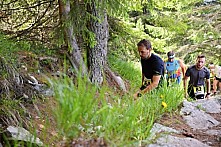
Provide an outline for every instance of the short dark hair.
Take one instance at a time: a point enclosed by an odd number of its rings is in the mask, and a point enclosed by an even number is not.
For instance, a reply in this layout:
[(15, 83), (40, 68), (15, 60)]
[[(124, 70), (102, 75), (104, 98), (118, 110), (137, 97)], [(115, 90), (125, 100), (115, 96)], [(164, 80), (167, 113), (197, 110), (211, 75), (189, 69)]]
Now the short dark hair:
[(174, 58), (175, 57), (175, 53), (173, 51), (169, 51), (167, 54), (168, 58)]
[(197, 59), (198, 58), (206, 58), (205, 55), (198, 55)]
[(139, 46), (145, 46), (147, 49), (151, 49), (152, 48), (151, 43), (149, 40), (143, 39), (136, 45)]

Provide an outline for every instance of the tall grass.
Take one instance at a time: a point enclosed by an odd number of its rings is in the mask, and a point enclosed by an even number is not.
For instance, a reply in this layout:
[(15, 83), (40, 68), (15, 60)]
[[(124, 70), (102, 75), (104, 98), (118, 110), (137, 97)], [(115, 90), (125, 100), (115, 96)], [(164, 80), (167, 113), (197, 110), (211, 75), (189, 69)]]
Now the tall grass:
[(98, 106), (94, 104), (98, 104), (97, 101), (99, 99), (95, 99), (96, 95), (96, 87), (91, 85), (85, 80), (87, 79), (80, 79), (79, 77), (78, 82), (76, 86), (71, 79), (67, 77), (63, 78), (53, 82), (52, 86), (54, 87), (55, 91), (55, 96), (58, 103), (58, 104), (55, 110), (55, 114), (57, 119), (58, 126), (60, 130), (62, 135), (69, 136), (75, 136), (79, 135), (80, 130), (84, 130), (87, 129), (87, 125), (89, 125), (93, 115), (96, 110)]
[[(78, 77), (77, 79), (73, 79), (66, 76), (51, 81), (51, 84), (54, 90), (55, 94), (54, 96), (57, 102), (57, 106), (53, 109), (56, 118), (56, 122), (60, 134), (66, 138), (70, 138), (83, 136), (91, 138), (98, 137), (103, 137), (110, 146), (136, 146), (145, 141), (149, 134), (153, 124), (163, 113), (172, 111), (177, 108), (181, 101), (183, 96), (178, 86), (170, 87), (166, 87), (165, 85), (161, 88), (145, 95), (139, 99), (135, 101), (132, 96), (135, 88), (137, 90), (141, 82), (141, 73), (139, 65), (111, 57), (110, 62), (111, 68), (119, 74), (120, 74), (123, 79), (128, 81), (131, 87), (130, 91), (122, 96), (121, 96), (104, 86), (99, 88), (88, 82), (86, 77), (84, 78)], [(6, 37), (0, 34), (0, 38), (1, 42), (0, 47), (0, 54), (8, 55), (10, 58), (10, 53), (15, 51), (24, 50), (30, 50), (29, 44), (23, 45), (23, 49), (18, 46), (19, 42), (15, 45), (15, 43), (7, 41)], [(14, 103), (8, 103), (9, 107), (14, 106)], [(162, 102), (166, 103), (168, 107), (162, 106)], [(4, 107), (8, 102), (4, 101)]]
[[(66, 77), (66, 76), (58, 80), (51, 82), (55, 92), (55, 97), (58, 103), (58, 105), (54, 111), (57, 119), (58, 127), (61, 134), (69, 138), (76, 137), (76, 138), (83, 134), (86, 137), (102, 137), (107, 141), (110, 146), (123, 146), (128, 145), (134, 146), (138, 145), (147, 139), (153, 124), (163, 113), (172, 111), (177, 109), (183, 98), (183, 93), (179, 86), (167, 87), (166, 84), (162, 87), (144, 95), (139, 99), (135, 101), (132, 96), (132, 91), (122, 97), (118, 96), (117, 94), (112, 92), (104, 86), (99, 88), (89, 83), (86, 78), (78, 78), (76, 83), (74, 84), (72, 79)], [(139, 75), (139, 71), (132, 69), (132, 66), (121, 61), (119, 65), (128, 66), (126, 67), (117, 67), (120, 69), (125, 73), (124, 77), (129, 77), (133, 75)], [(132, 82), (137, 79), (129, 78)], [(162, 102), (166, 103), (167, 105), (162, 106)]]
[(109, 64), (110, 65), (112, 70), (116, 72), (121, 75), (124, 79), (129, 80), (130, 83), (132, 87), (136, 87), (141, 84), (141, 72), (140, 63), (136, 62), (125, 61), (119, 58), (113, 56), (109, 56), (108, 58)]

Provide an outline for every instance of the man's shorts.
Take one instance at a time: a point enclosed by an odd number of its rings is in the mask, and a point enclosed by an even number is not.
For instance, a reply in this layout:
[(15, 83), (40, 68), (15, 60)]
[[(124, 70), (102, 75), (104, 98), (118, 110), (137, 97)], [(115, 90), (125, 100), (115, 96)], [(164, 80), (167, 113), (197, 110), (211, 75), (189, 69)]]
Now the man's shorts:
[[(188, 95), (193, 99), (204, 99), (205, 95), (203, 94), (195, 95), (193, 86), (191, 84), (190, 86), (189, 84), (188, 88), (187, 92), (188, 90)], [(204, 92), (205, 90), (205, 86), (203, 86)]]
[(219, 81), (220, 82), (221, 82), (221, 78), (219, 78), (215, 76), (215, 79)]

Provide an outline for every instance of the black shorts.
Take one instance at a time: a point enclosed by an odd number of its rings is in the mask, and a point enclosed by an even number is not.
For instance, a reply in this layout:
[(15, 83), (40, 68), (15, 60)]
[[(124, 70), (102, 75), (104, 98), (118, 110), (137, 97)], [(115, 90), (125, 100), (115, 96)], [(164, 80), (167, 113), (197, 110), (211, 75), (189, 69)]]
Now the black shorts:
[[(187, 91), (189, 96), (193, 99), (204, 99), (204, 94), (199, 95), (195, 96), (193, 86), (191, 85), (189, 85)], [(204, 92), (205, 90), (205, 85), (204, 87)]]
[(219, 78), (215, 76), (215, 80), (219, 80), (217, 81), (221, 82), (221, 78)]

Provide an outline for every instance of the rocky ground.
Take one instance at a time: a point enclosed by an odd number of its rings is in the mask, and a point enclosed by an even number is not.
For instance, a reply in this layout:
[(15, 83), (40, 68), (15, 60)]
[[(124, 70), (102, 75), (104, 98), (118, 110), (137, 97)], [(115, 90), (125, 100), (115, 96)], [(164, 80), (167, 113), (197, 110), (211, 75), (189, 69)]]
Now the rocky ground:
[(152, 132), (154, 137), (158, 136), (160, 138), (155, 138), (155, 142), (149, 146), (153, 147), (166, 146), (176, 147), (180, 146), (187, 147), (187, 146), (192, 147), (200, 147), (204, 146), (221, 147), (221, 96), (218, 96), (203, 100), (190, 102), (184, 101), (183, 106), (179, 112), (172, 114), (166, 114), (153, 126)]

